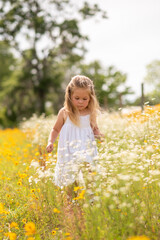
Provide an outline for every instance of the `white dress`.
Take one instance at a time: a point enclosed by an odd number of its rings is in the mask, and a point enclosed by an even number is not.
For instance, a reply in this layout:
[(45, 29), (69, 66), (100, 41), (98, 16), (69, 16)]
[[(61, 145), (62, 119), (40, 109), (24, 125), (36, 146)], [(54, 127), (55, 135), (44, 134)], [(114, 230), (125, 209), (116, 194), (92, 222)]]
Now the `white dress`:
[(84, 116), (80, 116), (80, 125), (79, 127), (73, 124), (71, 120), (70, 120), (68, 116), (62, 128), (60, 133), (58, 147), (57, 162), (55, 168), (55, 184), (60, 187), (67, 186), (71, 184), (76, 180), (79, 182), (83, 182), (83, 176), (81, 170), (82, 164), (85, 162), (89, 163), (94, 166), (95, 162), (95, 159), (97, 159), (97, 148), (95, 140), (93, 131), (90, 125), (90, 115), (86, 115)]

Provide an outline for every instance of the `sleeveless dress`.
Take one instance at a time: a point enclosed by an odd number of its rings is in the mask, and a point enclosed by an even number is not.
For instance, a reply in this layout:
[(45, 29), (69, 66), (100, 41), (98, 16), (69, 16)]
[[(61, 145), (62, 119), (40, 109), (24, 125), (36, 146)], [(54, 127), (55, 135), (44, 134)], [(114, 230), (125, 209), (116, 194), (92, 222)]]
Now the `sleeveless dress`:
[(67, 186), (71, 184), (76, 180), (79, 182), (84, 183), (83, 176), (81, 169), (83, 162), (89, 163), (94, 166), (95, 164), (95, 159), (97, 159), (97, 148), (95, 139), (93, 131), (90, 125), (90, 115), (86, 115), (84, 116), (80, 116), (80, 127), (73, 124), (68, 116), (61, 130), (59, 138), (58, 147), (57, 158), (57, 162), (55, 168), (55, 184), (60, 187)]

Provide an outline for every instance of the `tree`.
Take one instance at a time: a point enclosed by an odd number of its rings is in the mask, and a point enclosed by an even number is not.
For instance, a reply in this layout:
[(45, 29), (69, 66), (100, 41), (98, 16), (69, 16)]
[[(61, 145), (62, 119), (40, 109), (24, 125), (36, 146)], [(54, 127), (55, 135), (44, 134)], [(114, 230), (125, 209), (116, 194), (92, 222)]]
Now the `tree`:
[(146, 83), (148, 83), (154, 86), (156, 90), (158, 88), (160, 91), (160, 62), (159, 60), (155, 60), (153, 61), (149, 64), (147, 65), (146, 69), (147, 71), (145, 79), (144, 79)]
[(95, 88), (97, 95), (100, 104), (106, 108), (113, 108), (122, 107), (123, 103), (123, 101), (122, 97), (133, 93), (130, 88), (126, 86), (127, 75), (117, 70), (114, 66), (110, 66), (106, 68), (106, 69), (101, 66), (100, 62), (96, 61), (95, 61), (91, 63), (87, 65), (87, 64), (80, 65), (81, 73), (90, 77), (94, 82)]
[(146, 75), (144, 79), (144, 82), (149, 85), (150, 85), (150, 90), (149, 92), (145, 94), (145, 101), (152, 105), (160, 103), (160, 62), (159, 60), (155, 60), (146, 66), (146, 71), (147, 71)]
[[(16, 60), (12, 53), (9, 45), (2, 41), (0, 43), (0, 124), (2, 125), (6, 125), (8, 124), (7, 119), (7, 114), (9, 114), (9, 109), (6, 109), (2, 101), (6, 95), (8, 91), (10, 91), (14, 88), (15, 84), (14, 77), (14, 73), (16, 66)], [(12, 78), (13, 81), (11, 82), (8, 80)]]
[[(0, 35), (2, 40), (12, 47), (20, 59), (20, 64), (21, 70), (17, 77), (18, 81), (14, 89), (11, 90), (3, 100), (6, 107), (10, 109), (11, 113), (20, 119), (26, 114), (30, 115), (34, 112), (41, 113), (46, 111), (45, 106), (46, 101), (51, 100), (48, 93), (52, 93), (58, 104), (58, 96), (60, 95), (61, 85), (66, 74), (62, 70), (63, 63), (67, 61), (70, 65), (83, 59), (86, 50), (84, 47), (84, 43), (88, 38), (81, 33), (79, 25), (80, 21), (96, 16), (98, 14), (106, 19), (106, 13), (100, 9), (97, 4), (92, 5), (86, 2), (82, 2), (78, 3), (71, 0), (46, 0), (44, 5), (43, 1), (37, 0), (23, 0), (19, 1), (9, 0), (0, 0), (0, 5), (1, 9), (0, 14)], [(59, 95), (55, 95), (57, 91)], [(13, 100), (13, 95), (15, 96)]]

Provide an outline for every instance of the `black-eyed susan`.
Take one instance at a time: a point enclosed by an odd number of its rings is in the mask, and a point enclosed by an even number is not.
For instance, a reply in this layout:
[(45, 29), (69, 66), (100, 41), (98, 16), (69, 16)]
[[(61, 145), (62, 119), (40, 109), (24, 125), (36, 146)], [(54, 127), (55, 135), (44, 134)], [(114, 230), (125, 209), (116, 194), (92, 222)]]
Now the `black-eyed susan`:
[(23, 218), (22, 221), (25, 225), (27, 221), (26, 218)]
[(56, 231), (54, 230), (52, 230), (52, 234), (53, 236), (56, 235)]
[(34, 223), (33, 222), (29, 222), (25, 224), (24, 228), (26, 232), (25, 234), (28, 235), (26, 236), (32, 235), (36, 233), (36, 228)]
[(21, 186), (23, 184), (21, 183), (23, 182), (19, 181), (18, 180), (17, 185)]

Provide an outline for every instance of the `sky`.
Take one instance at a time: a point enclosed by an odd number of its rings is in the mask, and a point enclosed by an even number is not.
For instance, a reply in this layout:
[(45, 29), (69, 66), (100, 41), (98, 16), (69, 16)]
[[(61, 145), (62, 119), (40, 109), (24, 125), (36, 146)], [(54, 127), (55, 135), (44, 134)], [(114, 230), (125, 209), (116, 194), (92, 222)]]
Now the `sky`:
[[(141, 83), (146, 75), (146, 66), (155, 60), (160, 60), (160, 0), (89, 0), (92, 2), (98, 3), (101, 8), (107, 12), (108, 19), (96, 21), (90, 20), (82, 24), (82, 32), (89, 36), (90, 40), (86, 45), (88, 52), (86, 55), (86, 61), (90, 62), (94, 60), (99, 60), (105, 68), (106, 66), (114, 65), (118, 71), (119, 70), (127, 74), (127, 86), (130, 86), (135, 93), (131, 98), (134, 98), (141, 95)], [(144, 88), (146, 92), (150, 89), (150, 86), (144, 85)]]

